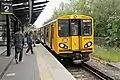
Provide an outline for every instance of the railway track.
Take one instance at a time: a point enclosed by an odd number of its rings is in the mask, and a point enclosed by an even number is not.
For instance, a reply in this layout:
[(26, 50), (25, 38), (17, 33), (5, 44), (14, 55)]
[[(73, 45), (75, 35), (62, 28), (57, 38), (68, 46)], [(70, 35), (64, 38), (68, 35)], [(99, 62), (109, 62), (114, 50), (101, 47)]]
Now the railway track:
[(90, 72), (95, 75), (102, 80), (114, 80), (114, 78), (108, 75), (103, 72), (102, 72), (99, 70), (98, 70), (90, 65), (86, 63), (83, 63), (82, 66), (83, 67)]
[(71, 66), (66, 66), (67, 70), (78, 80), (115, 80), (115, 79), (108, 75), (96, 69), (90, 65), (86, 63), (84, 63), (77, 65), (75, 64)]
[(100, 79), (89, 72), (83, 68), (82, 68), (78, 66), (74, 67), (76, 66), (67, 68), (70, 73), (77, 79), (75, 80), (100, 80)]

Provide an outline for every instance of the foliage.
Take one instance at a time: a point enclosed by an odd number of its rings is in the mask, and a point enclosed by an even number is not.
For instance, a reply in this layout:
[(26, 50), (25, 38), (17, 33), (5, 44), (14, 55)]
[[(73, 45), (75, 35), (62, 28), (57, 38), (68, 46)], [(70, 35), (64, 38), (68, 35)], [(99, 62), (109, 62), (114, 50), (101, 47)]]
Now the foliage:
[(91, 55), (93, 56), (106, 61), (113, 62), (119, 62), (120, 61), (120, 57), (118, 56), (120, 56), (120, 52), (119, 51), (114, 49), (115, 48), (108, 50), (104, 47), (103, 47), (96, 45), (95, 46), (95, 52)]
[(68, 14), (69, 15), (73, 13), (72, 10), (72, 6), (71, 8), (72, 5), (65, 3), (62, 2), (60, 5), (60, 7), (58, 9), (56, 8), (55, 7), (54, 14), (52, 17), (52, 19), (54, 19), (58, 17), (59, 16), (65, 15)]
[(119, 46), (120, 42), (120, 16), (111, 16), (113, 17), (109, 17), (109, 19), (107, 21), (108, 25), (107, 23), (107, 35), (108, 33), (107, 39), (107, 44), (108, 42), (109, 46), (112, 46), (119, 47), (120, 45)]

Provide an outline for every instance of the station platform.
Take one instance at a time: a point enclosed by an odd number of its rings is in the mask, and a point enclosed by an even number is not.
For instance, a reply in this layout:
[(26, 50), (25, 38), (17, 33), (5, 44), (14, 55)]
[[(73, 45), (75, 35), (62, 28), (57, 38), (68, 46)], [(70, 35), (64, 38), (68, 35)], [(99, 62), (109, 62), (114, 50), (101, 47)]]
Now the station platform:
[(7, 50), (7, 46), (1, 46), (0, 49), (0, 54), (2, 54)]
[[(35, 54), (31, 54), (27, 55), (24, 54), (24, 60), (25, 61), (21, 62), (18, 64), (15, 63), (15, 60), (13, 60), (10, 66), (6, 72), (5, 73), (1, 80), (76, 80), (62, 65), (49, 51), (45, 48), (44, 47), (43, 45), (39, 44), (38, 45), (37, 44), (35, 48), (34, 46), (34, 50)], [(25, 53), (26, 49), (24, 49), (24, 53)]]
[(10, 65), (14, 57), (13, 54), (14, 56), (14, 49), (11, 49), (11, 56), (7, 57), (9, 56), (5, 56), (7, 55), (7, 48), (6, 50), (3, 46), (3, 49), (1, 46), (0, 50), (1, 48), (0, 53), (0, 80), (1, 80), (2, 77), (7, 69)]

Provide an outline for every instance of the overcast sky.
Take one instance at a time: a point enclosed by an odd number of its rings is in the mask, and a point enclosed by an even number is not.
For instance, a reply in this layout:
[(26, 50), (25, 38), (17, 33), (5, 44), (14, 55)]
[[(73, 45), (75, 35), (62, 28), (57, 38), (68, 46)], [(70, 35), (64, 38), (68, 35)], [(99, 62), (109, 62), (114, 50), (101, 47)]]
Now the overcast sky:
[[(49, 2), (48, 1), (47, 5), (43, 11), (40, 15), (35, 23), (35, 24), (37, 28), (41, 27), (44, 22), (49, 19), (50, 19), (53, 13), (54, 8), (60, 6), (58, 5), (62, 2), (67, 2), (69, 0), (48, 0)], [(46, 1), (44, 0), (39, 0), (42, 1)]]

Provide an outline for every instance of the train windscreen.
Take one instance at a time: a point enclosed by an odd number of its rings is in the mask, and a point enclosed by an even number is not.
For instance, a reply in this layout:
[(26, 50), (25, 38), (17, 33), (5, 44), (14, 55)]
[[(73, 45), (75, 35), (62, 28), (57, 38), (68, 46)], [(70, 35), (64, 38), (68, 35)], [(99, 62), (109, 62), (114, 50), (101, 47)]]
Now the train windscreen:
[(79, 30), (78, 32), (79, 29), (78, 30), (79, 27), (79, 20), (73, 20), (75, 19), (71, 20), (70, 21), (70, 35), (72, 36), (80, 34), (79, 33)]
[(91, 36), (92, 34), (92, 20), (90, 19), (86, 20), (80, 20), (82, 21), (81, 24), (81, 36)]
[(69, 20), (67, 19), (60, 19), (62, 20), (58, 20), (58, 33), (59, 37), (65, 37), (69, 36)]

